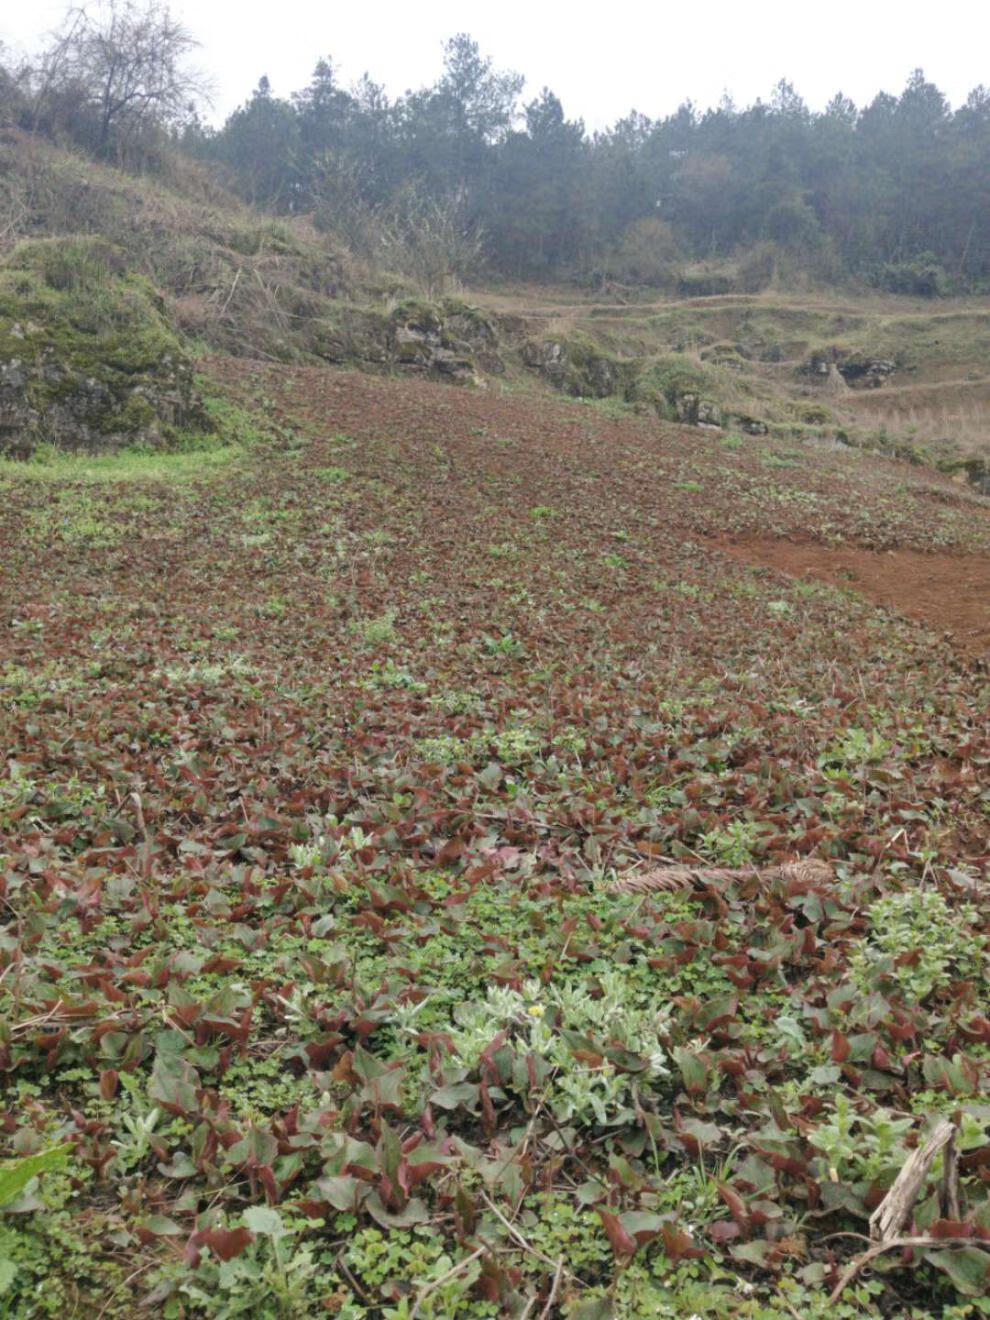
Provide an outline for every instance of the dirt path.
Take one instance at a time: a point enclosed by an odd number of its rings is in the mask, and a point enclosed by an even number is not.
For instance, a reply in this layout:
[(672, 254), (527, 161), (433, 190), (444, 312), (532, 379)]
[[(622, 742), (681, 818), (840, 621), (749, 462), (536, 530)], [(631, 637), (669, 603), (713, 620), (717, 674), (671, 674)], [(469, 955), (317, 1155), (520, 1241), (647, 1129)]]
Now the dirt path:
[(929, 553), (903, 549), (879, 553), (852, 546), (832, 549), (813, 542), (796, 543), (784, 540), (748, 540), (735, 543), (721, 543), (720, 548), (735, 559), (766, 566), (798, 578), (812, 578), (854, 591), (902, 615), (918, 620), (939, 632), (950, 632), (956, 645), (969, 654), (990, 658), (990, 558)]
[(985, 318), (990, 312), (986, 299), (954, 307), (951, 311), (933, 311), (928, 304), (912, 305), (899, 298), (851, 303), (739, 293), (677, 298), (662, 298), (641, 302), (598, 301), (591, 297), (585, 301), (575, 301), (570, 291), (560, 290), (560, 303), (553, 302), (544, 289), (533, 289), (527, 292), (493, 292), (489, 290), (472, 290), (472, 297), (496, 312), (512, 313), (532, 319), (549, 319), (564, 316), (603, 318), (608, 316), (655, 315), (681, 309), (714, 310), (766, 309), (788, 313), (805, 312), (852, 316), (862, 320), (943, 322), (960, 319)]
[(861, 391), (864, 399), (877, 399), (881, 401), (893, 395), (902, 395), (927, 391), (939, 391), (951, 389), (957, 391), (970, 391), (990, 387), (990, 377), (949, 379), (880, 387), (868, 393)]

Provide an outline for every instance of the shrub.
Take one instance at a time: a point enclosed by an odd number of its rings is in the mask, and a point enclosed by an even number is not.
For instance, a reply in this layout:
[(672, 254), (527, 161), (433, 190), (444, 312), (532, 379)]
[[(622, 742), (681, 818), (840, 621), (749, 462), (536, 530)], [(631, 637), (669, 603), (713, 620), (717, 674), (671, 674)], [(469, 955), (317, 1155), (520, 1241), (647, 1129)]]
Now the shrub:
[(886, 263), (875, 273), (872, 282), (876, 287), (888, 292), (905, 295), (930, 298), (944, 296), (949, 290), (949, 277), (937, 258), (931, 252), (918, 255), (910, 261)]
[(817, 215), (811, 206), (801, 198), (788, 198), (780, 201), (767, 213), (763, 226), (765, 236), (770, 240), (792, 251), (809, 251), (819, 246), (824, 237)]
[(627, 228), (608, 263), (609, 274), (620, 280), (655, 287), (666, 287), (676, 279), (676, 268), (679, 258), (678, 246), (670, 224), (653, 217), (647, 217), (636, 221)]

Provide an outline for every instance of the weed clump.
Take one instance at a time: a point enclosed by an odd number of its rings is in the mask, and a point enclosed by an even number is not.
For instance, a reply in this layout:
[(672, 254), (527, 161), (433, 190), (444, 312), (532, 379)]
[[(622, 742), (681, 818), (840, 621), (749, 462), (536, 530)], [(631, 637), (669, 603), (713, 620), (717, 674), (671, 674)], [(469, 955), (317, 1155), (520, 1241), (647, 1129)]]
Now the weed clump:
[(921, 1002), (937, 991), (945, 991), (955, 980), (981, 979), (984, 957), (984, 944), (974, 933), (977, 917), (976, 909), (966, 904), (954, 913), (937, 891), (913, 891), (883, 895), (868, 910), (870, 933), (851, 958), (850, 969), (853, 982), (866, 994), (877, 987), (880, 982), (893, 982), (908, 1000)]

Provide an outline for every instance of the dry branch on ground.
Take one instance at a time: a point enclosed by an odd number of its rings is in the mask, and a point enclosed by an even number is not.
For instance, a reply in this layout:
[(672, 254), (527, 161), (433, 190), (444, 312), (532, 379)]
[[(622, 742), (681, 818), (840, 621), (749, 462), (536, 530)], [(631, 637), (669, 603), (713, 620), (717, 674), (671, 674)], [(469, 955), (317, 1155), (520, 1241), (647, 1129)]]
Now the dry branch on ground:
[(769, 867), (715, 868), (674, 865), (662, 866), (643, 873), (633, 873), (619, 878), (609, 886), (609, 892), (614, 894), (678, 890), (731, 884), (756, 878), (765, 886), (776, 883), (805, 885), (834, 881), (834, 870), (826, 863), (813, 858)]

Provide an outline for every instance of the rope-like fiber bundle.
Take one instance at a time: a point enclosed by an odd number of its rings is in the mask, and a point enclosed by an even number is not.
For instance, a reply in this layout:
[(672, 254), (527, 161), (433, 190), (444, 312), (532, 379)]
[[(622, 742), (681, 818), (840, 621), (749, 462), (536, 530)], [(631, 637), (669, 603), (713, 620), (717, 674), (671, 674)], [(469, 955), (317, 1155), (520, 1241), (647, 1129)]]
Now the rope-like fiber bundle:
[(831, 866), (821, 860), (805, 859), (796, 862), (762, 868), (703, 868), (674, 865), (659, 867), (646, 872), (624, 876), (611, 883), (607, 892), (616, 894), (682, 890), (727, 885), (754, 879), (765, 885), (777, 882), (784, 884), (813, 885), (833, 882), (836, 877)]

